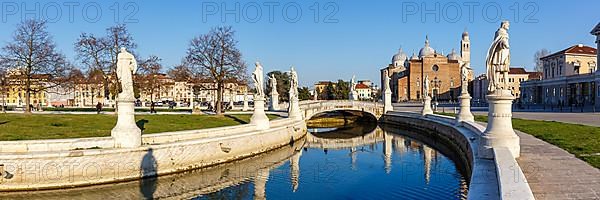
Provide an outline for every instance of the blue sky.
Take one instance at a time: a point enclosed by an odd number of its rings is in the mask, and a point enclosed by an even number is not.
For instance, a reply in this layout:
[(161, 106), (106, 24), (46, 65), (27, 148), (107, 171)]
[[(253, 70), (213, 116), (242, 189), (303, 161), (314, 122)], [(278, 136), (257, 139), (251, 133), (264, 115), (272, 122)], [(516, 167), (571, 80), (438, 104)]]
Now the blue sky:
[[(240, 48), (251, 72), (255, 61), (259, 60), (267, 72), (273, 70), (288, 70), (293, 64), (298, 71), (301, 85), (310, 85), (320, 80), (350, 79), (354, 73), (358, 79), (378, 80), (378, 70), (388, 64), (400, 46), (409, 55), (423, 47), (425, 35), (429, 35), (432, 47), (447, 54), (454, 48), (458, 50), (461, 33), (466, 29), (470, 34), (472, 46), (472, 66), (478, 74), (484, 72), (485, 53), (501, 20), (511, 20), (510, 38), (511, 42), (512, 65), (533, 68), (533, 54), (542, 47), (554, 52), (579, 43), (595, 47), (594, 37), (588, 33), (600, 20), (600, 1), (594, 0), (549, 1), (517, 1), (513, 0), (499, 1), (398, 0), (394, 1), (328, 1), (314, 0), (292, 1), (159, 1), (155, 0), (133, 1), (30, 1), (1, 1), (0, 45), (4, 46), (9, 41), (17, 23), (23, 18), (35, 16), (50, 20), (49, 29), (60, 49), (71, 60), (75, 60), (73, 42), (83, 31), (103, 36), (106, 27), (114, 25), (115, 21), (127, 24), (138, 46), (137, 52), (142, 56), (157, 55), (163, 59), (163, 64), (168, 67), (178, 64), (185, 53), (189, 42), (194, 36), (205, 33), (213, 26), (230, 25), (236, 30)], [(36, 2), (40, 6), (35, 10)]]

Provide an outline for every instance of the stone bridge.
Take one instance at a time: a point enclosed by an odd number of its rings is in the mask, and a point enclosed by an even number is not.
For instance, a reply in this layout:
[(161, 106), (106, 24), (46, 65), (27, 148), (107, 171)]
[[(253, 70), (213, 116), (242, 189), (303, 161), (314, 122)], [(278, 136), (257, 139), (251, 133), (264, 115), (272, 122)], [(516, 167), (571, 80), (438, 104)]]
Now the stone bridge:
[(333, 100), (329, 101), (300, 101), (300, 108), (302, 111), (305, 119), (310, 119), (316, 114), (325, 112), (341, 110), (360, 111), (371, 114), (378, 119), (384, 114), (384, 108), (383, 104), (375, 102), (360, 101), (340, 100)]

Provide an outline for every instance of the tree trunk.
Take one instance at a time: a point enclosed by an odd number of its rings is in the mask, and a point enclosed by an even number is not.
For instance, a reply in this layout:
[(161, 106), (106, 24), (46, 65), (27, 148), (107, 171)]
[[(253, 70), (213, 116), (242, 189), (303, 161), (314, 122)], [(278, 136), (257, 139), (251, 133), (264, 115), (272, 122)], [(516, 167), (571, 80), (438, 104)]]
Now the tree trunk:
[(224, 89), (223, 91), (223, 83), (217, 83), (217, 92), (216, 107), (216, 114), (218, 115), (222, 115), (223, 113), (222, 101)]
[(26, 88), (25, 101), (25, 108), (26, 106), (25, 113), (27, 113), (27, 114), (31, 113), (30, 101), (31, 101), (30, 96), (30, 92), (29, 88), (30, 87)]

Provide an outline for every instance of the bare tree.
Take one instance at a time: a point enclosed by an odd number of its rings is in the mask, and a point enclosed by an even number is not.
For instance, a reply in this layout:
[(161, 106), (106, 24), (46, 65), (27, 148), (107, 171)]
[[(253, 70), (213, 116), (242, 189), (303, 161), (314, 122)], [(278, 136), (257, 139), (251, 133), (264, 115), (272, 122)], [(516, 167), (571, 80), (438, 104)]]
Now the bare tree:
[(534, 55), (534, 62), (536, 63), (535, 70), (537, 72), (543, 72), (543, 63), (541, 59), (542, 58), (550, 54), (550, 51), (544, 48), (545, 49), (538, 50)]
[(235, 31), (230, 27), (218, 27), (212, 29), (206, 34), (201, 35), (191, 40), (187, 53), (186, 60), (193, 68), (193, 72), (199, 76), (209, 78), (215, 83), (217, 92), (216, 105), (216, 111), (217, 115), (221, 115), (223, 110), (222, 105), (225, 83), (238, 82), (245, 80), (246, 67), (242, 59), (241, 51), (236, 47), (237, 43), (234, 37)]
[(171, 69), (167, 71), (167, 74), (176, 81), (178, 82), (189, 81), (192, 79), (192, 72), (190, 68), (185, 64), (180, 64)]
[(161, 63), (162, 59), (157, 56), (152, 55), (145, 60), (140, 63), (138, 75), (136, 77), (136, 84), (140, 90), (150, 95), (150, 100), (154, 103), (154, 94), (159, 93), (162, 87), (162, 83), (160, 79), (162, 68), (163, 68)]
[(103, 73), (103, 81), (104, 95), (107, 100), (112, 98), (109, 94), (116, 94), (118, 88), (114, 81), (117, 60), (117, 56), (120, 50), (120, 47), (126, 47), (131, 53), (138, 46), (133, 42), (133, 38), (123, 23), (119, 25), (113, 26), (106, 29), (106, 35), (103, 37), (97, 37), (92, 34), (86, 33), (82, 33), (75, 44), (75, 48), (78, 60), (86, 66), (90, 70), (101, 70)]
[[(6, 100), (9, 88), (7, 77), (7, 73), (5, 69), (4, 68), (0, 68), (0, 94), (2, 99), (2, 103), (1, 105), (2, 109), (1, 109), (3, 113), (6, 112)], [(0, 62), (1, 64), (1, 60)]]
[(66, 81), (68, 72), (71, 67), (67, 62), (65, 56), (56, 50), (56, 46), (46, 28), (46, 22), (37, 20), (26, 20), (17, 25), (17, 28), (13, 35), (13, 40), (1, 49), (3, 52), (1, 56), (6, 67), (15, 68), (18, 73), (15, 77), (23, 83), (25, 92), (26, 113), (31, 113), (31, 94), (44, 91), (49, 88), (58, 86)]
[(102, 77), (101, 82), (103, 84), (96, 84), (94, 89), (99, 90), (102, 88), (104, 89), (103, 93), (107, 98), (109, 93), (108, 87), (109, 81), (110, 64), (108, 54), (107, 52), (108, 48), (106, 45), (107, 43), (105, 38), (98, 38), (92, 34), (82, 33), (78, 39), (75, 44), (75, 49), (77, 53), (77, 58), (88, 70), (88, 75), (93, 75), (95, 79), (99, 75)]

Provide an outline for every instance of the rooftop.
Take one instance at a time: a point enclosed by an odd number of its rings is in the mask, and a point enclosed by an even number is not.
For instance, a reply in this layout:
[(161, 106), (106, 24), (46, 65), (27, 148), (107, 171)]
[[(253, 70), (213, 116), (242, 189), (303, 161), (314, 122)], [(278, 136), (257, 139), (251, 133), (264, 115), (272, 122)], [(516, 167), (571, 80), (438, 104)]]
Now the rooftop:
[(576, 45), (574, 45), (570, 47), (560, 51), (546, 56), (541, 58), (542, 59), (550, 57), (557, 55), (566, 54), (579, 54), (596, 55), (597, 53), (597, 49), (593, 48), (594, 47), (587, 46), (580, 44)]
[(509, 74), (528, 74), (524, 68), (520, 67), (511, 67), (509, 71)]
[(369, 89), (370, 87), (364, 84), (360, 83), (356, 85), (356, 89)]

